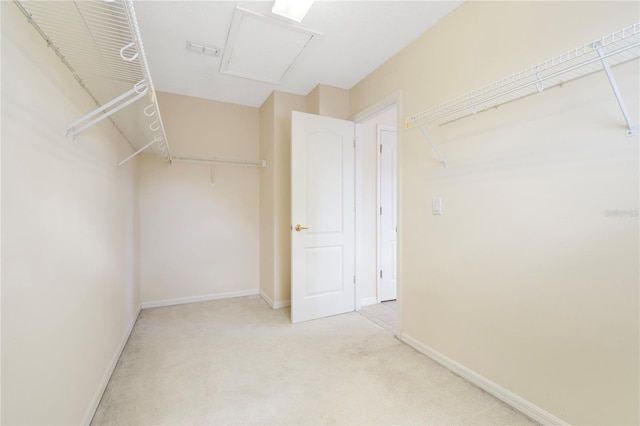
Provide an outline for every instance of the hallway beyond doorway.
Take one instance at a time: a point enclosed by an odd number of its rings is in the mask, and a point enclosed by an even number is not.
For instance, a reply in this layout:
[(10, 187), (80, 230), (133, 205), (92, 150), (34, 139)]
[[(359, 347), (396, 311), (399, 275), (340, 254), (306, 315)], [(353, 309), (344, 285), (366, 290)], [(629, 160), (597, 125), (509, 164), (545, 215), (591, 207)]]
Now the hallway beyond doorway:
[(392, 300), (363, 307), (359, 312), (361, 315), (395, 335), (397, 327), (397, 300)]

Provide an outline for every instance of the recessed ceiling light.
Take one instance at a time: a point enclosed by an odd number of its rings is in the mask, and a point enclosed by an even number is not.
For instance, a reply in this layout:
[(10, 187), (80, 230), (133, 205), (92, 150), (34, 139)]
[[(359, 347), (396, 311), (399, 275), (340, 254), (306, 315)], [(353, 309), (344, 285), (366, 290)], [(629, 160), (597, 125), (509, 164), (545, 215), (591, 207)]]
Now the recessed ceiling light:
[(272, 13), (279, 15), (299, 23), (302, 21), (313, 3), (313, 0), (276, 0), (272, 8)]

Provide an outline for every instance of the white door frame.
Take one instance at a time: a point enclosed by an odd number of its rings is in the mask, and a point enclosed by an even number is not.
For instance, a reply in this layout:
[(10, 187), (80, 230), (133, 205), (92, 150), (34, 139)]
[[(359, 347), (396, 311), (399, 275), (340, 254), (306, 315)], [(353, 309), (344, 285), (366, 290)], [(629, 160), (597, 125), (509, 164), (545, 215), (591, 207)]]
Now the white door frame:
[[(397, 293), (396, 316), (397, 320), (396, 335), (400, 335), (402, 328), (401, 313), (402, 281), (402, 220), (402, 201), (403, 197), (402, 184), (402, 153), (403, 149), (401, 129), (404, 129), (402, 110), (402, 91), (398, 90), (387, 97), (377, 102), (354, 115), (352, 119), (356, 125), (356, 152), (355, 150), (356, 168), (356, 253), (360, 251), (361, 239), (362, 231), (359, 224), (358, 217), (362, 204), (362, 191), (363, 183), (361, 178), (362, 158), (362, 137), (359, 125), (374, 116), (395, 105), (396, 109), (396, 127), (397, 131), (396, 135), (397, 147), (397, 192), (398, 196), (397, 215), (398, 232), (397, 241)], [(360, 286), (356, 284), (356, 310), (360, 310), (362, 306)], [(359, 260), (356, 254), (356, 266), (357, 268)]]
[[(382, 267), (381, 248), (382, 244), (381, 231), (381, 214), (376, 214), (376, 227), (377, 231), (376, 242), (377, 252), (376, 259), (377, 271), (381, 271)], [(381, 153), (378, 151), (377, 158), (377, 165), (376, 182), (377, 186), (376, 197), (376, 204), (378, 208), (381, 208), (382, 201), (380, 180), (381, 178)], [(392, 126), (382, 125), (377, 125), (376, 132), (377, 146), (381, 145), (380, 133), (383, 131), (392, 131), (396, 133), (396, 147), (397, 145), (397, 128)], [(381, 304), (381, 278), (378, 273), (376, 276), (376, 284), (377, 302)], [(397, 217), (397, 211), (398, 205), (395, 206), (396, 212), (396, 219)]]

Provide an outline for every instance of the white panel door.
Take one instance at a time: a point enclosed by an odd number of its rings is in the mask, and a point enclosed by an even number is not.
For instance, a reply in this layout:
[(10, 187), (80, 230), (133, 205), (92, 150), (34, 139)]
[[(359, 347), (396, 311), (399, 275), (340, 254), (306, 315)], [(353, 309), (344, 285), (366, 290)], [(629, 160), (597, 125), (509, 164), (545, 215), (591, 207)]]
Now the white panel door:
[(355, 214), (354, 123), (347, 121), (297, 112), (292, 112), (291, 165), (291, 201), (292, 205), (291, 256), (292, 271), (291, 304), (291, 314), (293, 323), (349, 312), (355, 310)]
[(397, 155), (396, 132), (394, 128), (379, 126), (378, 131), (379, 153), (379, 198), (380, 202), (379, 211), (380, 216), (379, 223), (379, 298), (381, 302), (396, 299), (397, 295), (397, 166)]

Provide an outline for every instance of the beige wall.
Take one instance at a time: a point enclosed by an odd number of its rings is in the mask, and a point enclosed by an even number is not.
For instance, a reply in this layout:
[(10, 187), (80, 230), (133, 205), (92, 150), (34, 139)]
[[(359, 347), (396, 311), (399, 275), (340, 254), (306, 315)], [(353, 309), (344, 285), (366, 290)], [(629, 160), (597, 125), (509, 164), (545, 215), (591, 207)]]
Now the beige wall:
[(290, 305), (290, 212), (290, 145), (291, 111), (306, 111), (307, 99), (302, 96), (274, 91), (262, 106), (260, 111), (262, 124), (260, 145), (262, 152), (272, 154), (263, 173), (263, 180), (261, 188), (264, 192), (261, 196), (261, 205), (270, 208), (261, 212), (262, 222), (265, 227), (261, 231), (261, 261), (263, 282), (260, 289), (271, 305), (276, 308)]
[[(638, 424), (639, 305), (638, 217), (608, 217), (606, 209), (638, 209), (638, 139), (624, 136), (624, 121), (604, 73), (600, 73), (432, 131), (430, 135), (450, 161), (445, 169), (417, 130), (399, 133), (401, 170), (400, 221), (402, 284), (402, 328), (406, 336), (466, 367), (562, 419), (573, 424)], [(638, 21), (638, 2), (467, 2), (351, 90), (351, 113), (363, 110), (398, 89), (402, 91), (401, 112), (410, 115)], [(613, 69), (633, 117), (639, 117), (638, 61)], [(443, 197), (443, 216), (431, 216), (431, 198)]]
[(291, 115), (292, 111), (304, 111), (306, 104), (306, 97), (280, 92), (275, 92), (275, 142), (277, 149), (277, 153), (274, 165), (276, 177), (276, 186), (275, 203), (277, 211), (276, 218), (275, 245), (281, 256), (276, 262), (275, 273), (275, 296), (277, 301), (290, 301), (291, 271), (291, 205), (290, 200), (291, 194), (290, 161)]
[(12, 2), (2, 2), (2, 290), (2, 424), (77, 424), (89, 422), (140, 306), (138, 276), (137, 166), (135, 161), (117, 169), (116, 163), (133, 151), (107, 120), (80, 134), (75, 142), (65, 136), (65, 125), (94, 109), (95, 105)]
[(276, 250), (274, 232), (276, 219), (275, 198), (275, 172), (274, 163), (275, 159), (274, 126), (275, 98), (275, 91), (269, 97), (260, 108), (260, 155), (267, 163), (267, 167), (261, 169), (260, 184), (260, 294), (273, 306), (275, 298), (275, 260), (279, 254)]
[(312, 114), (346, 120), (350, 118), (349, 101), (349, 91), (347, 90), (321, 84), (318, 84), (306, 97), (306, 112)]
[[(141, 298), (145, 306), (173, 301), (185, 301), (245, 294), (258, 291), (259, 284), (260, 172), (259, 168), (217, 165), (214, 171), (214, 185), (211, 184), (211, 166), (204, 164), (175, 161), (170, 167), (156, 157), (142, 157), (140, 173)], [(158, 93), (158, 100), (162, 111), (165, 129), (175, 157), (225, 158), (255, 161), (259, 160), (259, 110), (253, 108), (164, 93)]]
[(318, 115), (320, 114), (320, 90), (321, 86), (319, 83), (313, 90), (306, 95), (306, 113)]

